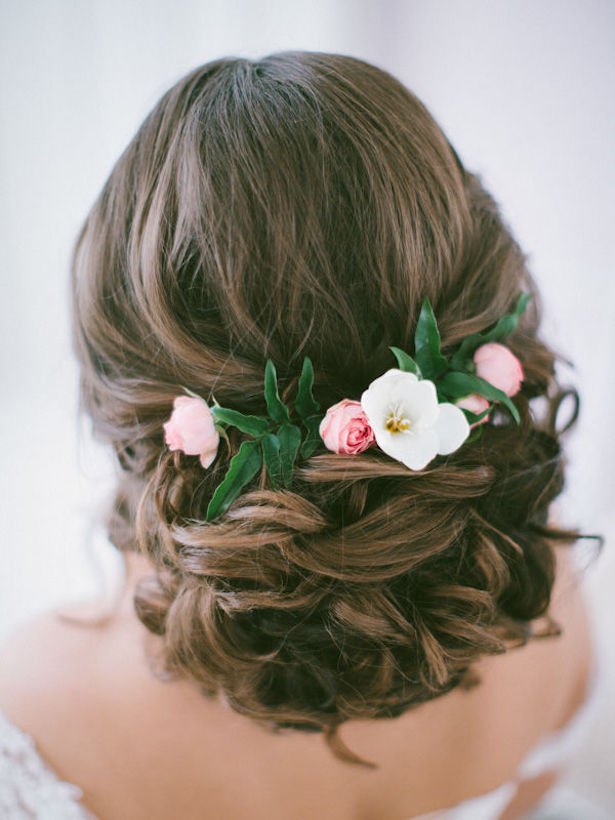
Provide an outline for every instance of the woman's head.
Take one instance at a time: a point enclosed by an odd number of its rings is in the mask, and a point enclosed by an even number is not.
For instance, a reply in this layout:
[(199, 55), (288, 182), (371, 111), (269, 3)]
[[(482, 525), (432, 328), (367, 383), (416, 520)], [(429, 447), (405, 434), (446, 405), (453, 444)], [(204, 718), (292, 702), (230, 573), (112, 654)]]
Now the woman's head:
[[(166, 669), (193, 678), (207, 694), (221, 693), (237, 711), (279, 727), (331, 730), (347, 718), (392, 716), (469, 680), (473, 661), (527, 638), (529, 621), (547, 612), (554, 569), (551, 538), (574, 540), (578, 532), (547, 529), (548, 506), (563, 486), (563, 467), (554, 420), (561, 395), (555, 375), (556, 354), (539, 338), (540, 299), (522, 253), (478, 177), (468, 172), (423, 104), (390, 75), (355, 58), (293, 51), (258, 60), (228, 59), (208, 63), (185, 76), (162, 97), (121, 156), (86, 220), (73, 255), (75, 338), (81, 369), (82, 397), (99, 436), (112, 444), (122, 469), (108, 531), (119, 550), (142, 549), (155, 563), (158, 573), (136, 591), (136, 613), (159, 636)], [(481, 439), (415, 473), (374, 448), (357, 456), (332, 455), (323, 447), (295, 469), (291, 489), (272, 490), (263, 471), (219, 520), (205, 522), (206, 507), (242, 440), (236, 429), (207, 471), (196, 460), (164, 447), (163, 425), (182, 387), (244, 413), (263, 413), (263, 372), (267, 357), (275, 361), (282, 398), (294, 396), (304, 355), (315, 364), (314, 394), (323, 408), (360, 393), (393, 363), (389, 345), (410, 351), (423, 297), (430, 297), (446, 351), (512, 309), (521, 290), (534, 296), (507, 344), (522, 362), (526, 380), (515, 398), (522, 424), (509, 423), (503, 410), (484, 426)], [(539, 420), (528, 401), (544, 396), (548, 412)]]

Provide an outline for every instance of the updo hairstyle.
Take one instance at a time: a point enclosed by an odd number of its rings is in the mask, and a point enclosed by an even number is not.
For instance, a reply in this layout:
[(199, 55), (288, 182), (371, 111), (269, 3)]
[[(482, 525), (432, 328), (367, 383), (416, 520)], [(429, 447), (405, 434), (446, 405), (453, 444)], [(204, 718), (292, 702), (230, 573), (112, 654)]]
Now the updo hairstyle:
[[(222, 58), (193, 70), (163, 95), (119, 158), (80, 232), (73, 255), (74, 325), (83, 403), (98, 437), (112, 445), (121, 471), (107, 530), (118, 550), (145, 552), (157, 571), (138, 586), (134, 601), (138, 618), (158, 637), (158, 674), (193, 679), (207, 697), (220, 695), (234, 710), (274, 729), (322, 731), (336, 755), (363, 764), (336, 737), (336, 726), (352, 718), (389, 718), (474, 680), (474, 661), (559, 630), (549, 618), (555, 544), (583, 538), (578, 531), (549, 527), (549, 506), (564, 487), (564, 465), (556, 419), (561, 401), (578, 394), (557, 384), (556, 353), (540, 338), (541, 300), (522, 252), (478, 176), (468, 172), (423, 103), (389, 74), (350, 56), (292, 51), (255, 60)], [(230, 449), (222, 446), (211, 468), (165, 446), (162, 426), (183, 388), (248, 414), (264, 414), (263, 373), (268, 356), (275, 362), (283, 401), (295, 396), (303, 356), (311, 357), (315, 371), (314, 394), (323, 409), (346, 397), (357, 399), (372, 380), (396, 364), (389, 345), (412, 352), (414, 331), (424, 296), (433, 304), (446, 355), (467, 335), (484, 330), (513, 308), (521, 290), (533, 295), (515, 331), (505, 341), (524, 366), (525, 380), (514, 400), (522, 419), (519, 426), (498, 406), (480, 439), (414, 473), (375, 447), (357, 456), (336, 455), (323, 448), (296, 466), (291, 489), (273, 490), (263, 471), (220, 518), (206, 523), (204, 510), (245, 435), (229, 427)]]

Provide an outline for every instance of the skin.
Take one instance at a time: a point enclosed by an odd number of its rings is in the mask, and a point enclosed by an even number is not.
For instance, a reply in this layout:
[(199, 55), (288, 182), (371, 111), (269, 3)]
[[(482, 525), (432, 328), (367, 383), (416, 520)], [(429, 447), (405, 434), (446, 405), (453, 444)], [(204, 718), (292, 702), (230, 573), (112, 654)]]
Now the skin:
[[(103, 820), (246, 820), (306, 820), (321, 817), (331, 820), (399, 820), (439, 809), (491, 790), (513, 776), (520, 761), (544, 733), (564, 725), (585, 698), (592, 658), (592, 646), (585, 607), (567, 546), (557, 547), (558, 569), (551, 613), (564, 629), (560, 638), (533, 641), (523, 648), (481, 660), (477, 667), (483, 683), (469, 691), (456, 690), (392, 720), (346, 722), (340, 736), (353, 752), (382, 766), (378, 771), (351, 766), (334, 758), (320, 735), (293, 733), (272, 735), (220, 703), (206, 699), (188, 682), (161, 683), (149, 671), (144, 652), (144, 639), (153, 640), (133, 614), (131, 598), (136, 579), (151, 570), (145, 558), (128, 556), (128, 583), (119, 609), (106, 625), (86, 628), (62, 621), (53, 612), (35, 618), (13, 633), (0, 649), (0, 710), (35, 739), (40, 753), (63, 779), (82, 786), (85, 805)], [(556, 771), (524, 783), (501, 819), (520, 817), (554, 781)]]

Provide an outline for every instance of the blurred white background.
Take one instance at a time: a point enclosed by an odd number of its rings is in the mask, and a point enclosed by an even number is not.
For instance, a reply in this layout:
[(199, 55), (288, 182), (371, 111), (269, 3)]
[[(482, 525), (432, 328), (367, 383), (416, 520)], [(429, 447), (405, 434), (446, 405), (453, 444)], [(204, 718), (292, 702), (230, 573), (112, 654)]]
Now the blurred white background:
[[(615, 3), (604, 0), (516, 0), (390, 0), (386, 3), (367, 0), (214, 0), (19, 0), (0, 0), (0, 224), (2, 428), (0, 610), (0, 638), (18, 621), (52, 605), (96, 592), (100, 581), (86, 547), (93, 539), (103, 564), (113, 563), (113, 554), (91, 526), (113, 478), (113, 467), (77, 420), (77, 375), (69, 343), (68, 258), (76, 232), (113, 164), (150, 108), (167, 88), (194, 66), (223, 55), (259, 57), (276, 50), (303, 49), (343, 52), (366, 59), (394, 73), (426, 103), (469, 168), (481, 173), (523, 246), (545, 298), (544, 336), (577, 365), (562, 376), (577, 386), (582, 396), (580, 423), (568, 441), (568, 487), (558, 506), (562, 522), (608, 537), (602, 557), (586, 574), (587, 593), (608, 672), (615, 681), (614, 535), (615, 531), (615, 437), (613, 433), (615, 318), (615, 244), (613, 240), (615, 175)], [(603, 714), (570, 768), (567, 783), (615, 816), (613, 776), (615, 709), (613, 686), (603, 694)]]

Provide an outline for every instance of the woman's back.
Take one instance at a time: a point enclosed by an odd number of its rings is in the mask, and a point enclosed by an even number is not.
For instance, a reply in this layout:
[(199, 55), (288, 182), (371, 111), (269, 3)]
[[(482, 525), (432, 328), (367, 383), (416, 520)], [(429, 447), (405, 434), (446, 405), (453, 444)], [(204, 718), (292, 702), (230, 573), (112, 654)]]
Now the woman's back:
[[(552, 612), (565, 631), (558, 639), (532, 642), (523, 648), (484, 660), (477, 666), (482, 683), (468, 691), (456, 690), (392, 720), (349, 722), (342, 727), (341, 737), (354, 752), (381, 765), (377, 770), (349, 766), (332, 757), (320, 734), (270, 734), (225, 706), (206, 699), (190, 684), (158, 681), (149, 670), (142, 646), (147, 633), (133, 614), (129, 586), (119, 612), (105, 628), (74, 627), (48, 616), (15, 636), (3, 650), (0, 711), (37, 741), (38, 749), (59, 776), (83, 789), (85, 806), (104, 820), (166, 820), (170, 817), (235, 820), (280, 820), (321, 817), (339, 820), (400, 820), (454, 805), (492, 790), (514, 777), (520, 762), (545, 734), (564, 725), (584, 700), (592, 666), (591, 648), (583, 603), (575, 584), (571, 557), (565, 547), (558, 549), (558, 571)], [(142, 558), (130, 558), (133, 578), (149, 569)], [(536, 784), (539, 791), (550, 783), (548, 778)]]
[[(121, 155), (85, 220), (72, 255), (74, 341), (80, 368), (82, 402), (96, 435), (112, 447), (119, 469), (105, 529), (118, 551), (146, 555), (153, 571), (127, 592), (121, 617), (100, 631), (45, 623), (5, 649), (5, 669), (13, 668), (1, 697), (10, 719), (34, 736), (60, 776), (82, 787), (91, 810), (106, 818), (298, 818), (322, 815), (333, 820), (401, 820), (508, 785), (488, 799), (502, 799), (526, 754), (544, 734), (564, 723), (582, 698), (589, 668), (587, 636), (579, 604), (551, 605), (557, 551), (581, 538), (579, 530), (549, 526), (550, 506), (565, 485), (564, 452), (558, 414), (571, 390), (560, 385), (556, 353), (540, 335), (541, 299), (524, 255), (478, 176), (467, 169), (421, 101), (389, 74), (349, 56), (288, 51), (258, 60), (223, 58), (196, 68), (164, 94)], [(258, 723), (283, 731), (269, 735)]]

